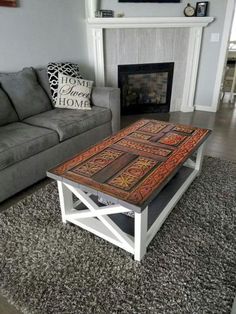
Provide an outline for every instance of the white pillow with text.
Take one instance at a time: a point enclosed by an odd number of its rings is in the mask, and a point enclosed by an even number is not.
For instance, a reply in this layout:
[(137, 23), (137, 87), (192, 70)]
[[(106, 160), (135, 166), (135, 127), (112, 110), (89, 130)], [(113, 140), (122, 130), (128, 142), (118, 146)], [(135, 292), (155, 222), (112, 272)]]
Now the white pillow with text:
[(90, 103), (92, 87), (93, 85), (93, 81), (83, 80), (85, 79), (76, 78), (59, 73), (58, 80), (58, 92), (57, 99), (55, 107), (59, 108), (76, 109), (91, 110), (91, 103)]

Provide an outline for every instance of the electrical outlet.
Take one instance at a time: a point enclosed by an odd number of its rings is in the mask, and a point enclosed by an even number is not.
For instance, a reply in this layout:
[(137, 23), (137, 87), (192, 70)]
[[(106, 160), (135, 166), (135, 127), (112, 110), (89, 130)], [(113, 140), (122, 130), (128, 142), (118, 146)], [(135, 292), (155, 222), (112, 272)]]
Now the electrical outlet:
[(220, 40), (220, 34), (218, 33), (211, 33), (211, 42), (219, 42)]

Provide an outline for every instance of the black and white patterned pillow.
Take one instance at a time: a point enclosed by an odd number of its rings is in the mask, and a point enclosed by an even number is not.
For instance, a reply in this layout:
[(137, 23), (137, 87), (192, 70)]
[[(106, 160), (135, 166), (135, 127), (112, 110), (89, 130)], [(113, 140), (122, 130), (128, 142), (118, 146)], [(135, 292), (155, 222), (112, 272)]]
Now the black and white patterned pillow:
[(59, 72), (65, 75), (67, 75), (73, 77), (82, 79), (82, 77), (79, 71), (79, 67), (78, 64), (68, 63), (70, 62), (62, 63), (54, 62), (50, 62), (47, 67), (48, 73), (48, 77), (51, 90), (52, 97), (54, 104), (56, 104), (58, 91), (58, 78)]

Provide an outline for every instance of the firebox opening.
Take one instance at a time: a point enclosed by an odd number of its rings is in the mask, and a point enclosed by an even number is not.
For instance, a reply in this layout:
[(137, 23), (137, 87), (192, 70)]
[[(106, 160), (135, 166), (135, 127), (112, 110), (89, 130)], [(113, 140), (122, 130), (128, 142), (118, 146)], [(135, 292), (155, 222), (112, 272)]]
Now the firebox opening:
[(169, 112), (170, 107), (174, 67), (174, 63), (155, 63), (153, 64), (143, 64), (121, 65), (118, 66), (118, 85), (121, 90), (121, 115), (135, 114), (148, 113)]

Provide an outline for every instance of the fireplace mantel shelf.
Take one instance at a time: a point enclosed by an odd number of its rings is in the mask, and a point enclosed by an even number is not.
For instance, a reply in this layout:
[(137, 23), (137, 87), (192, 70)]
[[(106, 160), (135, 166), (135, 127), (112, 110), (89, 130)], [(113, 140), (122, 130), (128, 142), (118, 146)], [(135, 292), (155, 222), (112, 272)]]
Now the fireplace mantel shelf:
[(214, 17), (124, 17), (122, 18), (88, 18), (87, 21), (90, 26), (94, 28), (100, 28), (104, 29), (109, 28), (150, 28), (154, 27), (157, 28), (165, 28), (188, 27), (190, 28), (195, 27), (205, 27), (209, 24), (214, 21)]

